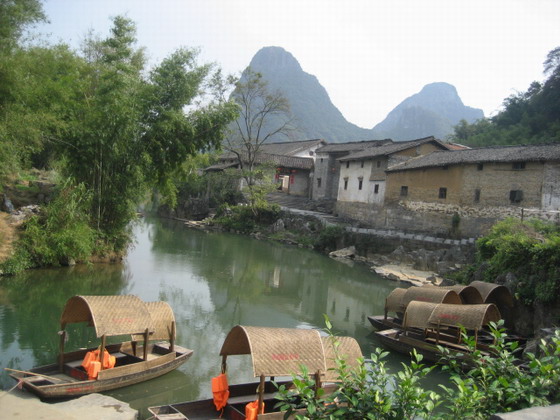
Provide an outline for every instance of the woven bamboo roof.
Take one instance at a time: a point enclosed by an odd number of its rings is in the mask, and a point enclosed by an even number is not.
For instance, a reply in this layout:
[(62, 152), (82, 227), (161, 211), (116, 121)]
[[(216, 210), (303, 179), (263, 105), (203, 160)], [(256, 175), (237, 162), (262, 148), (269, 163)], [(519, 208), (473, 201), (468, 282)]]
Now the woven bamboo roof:
[[(149, 337), (150, 340), (170, 340), (171, 338), (176, 336), (176, 328), (174, 314), (172, 309), (168, 303), (163, 301), (158, 301), (154, 302), (144, 302), (148, 310), (154, 326), (155, 330)], [(132, 340), (141, 340), (143, 336), (133, 335)]]
[[(328, 373), (328, 367), (333, 365), (332, 356), (334, 352), (332, 344), (325, 342), (318, 330), (302, 329), (258, 327), (238, 325), (232, 328), (225, 339), (220, 352), (221, 356), (242, 355), (252, 355), (253, 372), (255, 377), (262, 375), (269, 376), (288, 376), (300, 372), (302, 365), (306, 366), (310, 373), (320, 372), (324, 379), (331, 380), (333, 375)], [(341, 354), (346, 354), (348, 362), (352, 362), (362, 355), (357, 342), (352, 337), (336, 337), (341, 344), (339, 348)]]
[[(460, 285), (455, 285), (451, 286), (441, 286), (441, 288), (446, 289), (452, 290), (458, 293), (461, 299), (463, 304), (479, 304), (484, 303), (484, 301), (479, 290), (472, 286)], [(435, 286), (423, 286), (426, 287), (437, 287)]]
[(385, 313), (392, 312), (398, 313), (403, 312), (405, 308), (402, 307), (402, 300), (407, 290), (403, 288), (396, 288), (387, 296), (385, 306)]
[(403, 325), (403, 327), (407, 328), (411, 327), (424, 329), (430, 326), (429, 321), (431, 315), (437, 304), (433, 303), (417, 301), (411, 301), (406, 309)]
[(147, 328), (152, 333), (155, 327), (149, 311), (145, 303), (136, 296), (130, 295), (119, 295), (117, 296), (74, 296), (68, 300), (61, 316), (61, 327), (63, 330), (68, 323), (75, 323), (86, 322), (95, 328), (97, 338), (105, 335), (109, 336), (129, 334), (135, 334), (144, 333)]
[(437, 304), (426, 302), (416, 301), (412, 301), (408, 306), (405, 313), (404, 327), (427, 328), (434, 328), (440, 326), (458, 327), (462, 326), (468, 330), (475, 330), (480, 329), (492, 322), (496, 322), (501, 319), (501, 315), (496, 305), (492, 304), (479, 304), (467, 305), (445, 304)]
[(461, 304), (462, 302), (456, 291), (437, 287), (409, 287), (406, 291), (402, 298), (401, 304), (405, 309), (411, 301), (419, 301), (433, 303)]
[(484, 282), (480, 281), (474, 281), (469, 284), (478, 290), (482, 297), (484, 303), (494, 303), (498, 305), (498, 306), (503, 305), (510, 307), (513, 307), (513, 297), (510, 292), (508, 288), (502, 285), (491, 283)]
[(438, 304), (433, 310), (429, 319), (429, 323), (435, 326), (439, 325), (455, 327), (461, 326), (469, 330), (475, 330), (480, 329), (492, 322), (497, 322), (501, 319), (501, 315), (496, 305), (492, 304), (462, 305)]
[(323, 336), (322, 339), (325, 356), (327, 370), (323, 381), (332, 382), (336, 382), (338, 378), (336, 359), (337, 357), (344, 360), (347, 366), (355, 370), (359, 364), (358, 360), (363, 357), (361, 350), (356, 340), (351, 337), (339, 337)]

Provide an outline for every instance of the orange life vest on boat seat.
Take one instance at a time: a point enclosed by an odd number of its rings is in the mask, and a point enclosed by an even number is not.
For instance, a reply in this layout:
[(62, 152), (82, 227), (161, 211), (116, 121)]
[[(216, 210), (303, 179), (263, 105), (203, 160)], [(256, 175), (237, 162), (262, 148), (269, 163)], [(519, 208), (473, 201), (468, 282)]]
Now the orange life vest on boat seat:
[(212, 378), (212, 384), (213, 400), (217, 411), (221, 410), (226, 406), (230, 393), (226, 375), (227, 374), (223, 373), (215, 377)]
[(248, 403), (245, 408), (245, 412), (246, 420), (257, 420), (258, 414), (264, 414), (265, 405), (263, 400), (260, 412), (258, 412), (258, 400), (254, 400), (256, 401), (250, 402)]
[[(88, 379), (96, 379), (101, 368), (100, 358), (99, 355), (100, 351), (98, 350), (87, 352), (81, 365), (85, 369), (88, 374)], [(103, 369), (110, 369), (114, 367), (116, 362), (116, 358), (114, 356), (110, 355), (108, 351), (104, 349)]]

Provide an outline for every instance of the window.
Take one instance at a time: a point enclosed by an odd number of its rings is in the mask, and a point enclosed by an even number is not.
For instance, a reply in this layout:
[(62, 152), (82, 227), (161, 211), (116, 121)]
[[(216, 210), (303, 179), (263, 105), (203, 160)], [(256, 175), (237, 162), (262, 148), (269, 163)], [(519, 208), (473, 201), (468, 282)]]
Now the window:
[(361, 161), (361, 168), (365, 167), (364, 166), (364, 161)]
[(346, 164), (346, 168), (349, 168), (350, 164), (350, 161), (347, 161)]
[(447, 165), (445, 165), (441, 168), (444, 170), (448, 170), (449, 168), (449, 166)]
[(408, 186), (401, 186), (400, 195), (402, 197), (406, 197), (408, 194)]
[(374, 189), (374, 193), (377, 194), (379, 193), (379, 184), (375, 184)]
[(525, 162), (514, 162), (512, 165), (512, 169), (515, 170), (524, 170), (525, 168)]
[(381, 161), (378, 160), (376, 163), (377, 164), (377, 168), (380, 168), (381, 166)]
[(363, 184), (363, 178), (358, 178), (358, 189), (361, 190), (362, 190)]
[(443, 187), (439, 188), (439, 198), (442, 199), (446, 199), (447, 192), (447, 188)]
[(510, 193), (510, 202), (513, 203), (518, 203), (522, 201), (523, 199), (523, 191), (521, 190), (511, 190)]
[(474, 201), (475, 203), (479, 203), (480, 202), (480, 198), (481, 190), (479, 189), (475, 189), (474, 194), (475, 192), (474, 197)]
[(344, 190), (347, 190), (348, 184), (348, 178), (344, 178)]
[(320, 162), (323, 163), (324, 159), (322, 158), (320, 158)]
[(478, 171), (482, 171), (484, 166), (482, 163), (478, 163), (477, 165), (477, 169)]
[(322, 179), (321, 178), (317, 178), (317, 187), (320, 188), (321, 188)]

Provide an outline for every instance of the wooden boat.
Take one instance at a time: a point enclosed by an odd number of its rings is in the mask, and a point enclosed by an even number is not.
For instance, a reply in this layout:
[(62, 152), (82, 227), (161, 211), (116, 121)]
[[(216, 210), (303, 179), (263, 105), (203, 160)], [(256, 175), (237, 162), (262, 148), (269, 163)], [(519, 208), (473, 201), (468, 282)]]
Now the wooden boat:
[[(368, 319), (374, 328), (381, 330), (389, 328), (400, 328), (402, 325), (402, 317), (408, 305), (411, 301), (418, 301), (434, 303), (461, 304), (462, 300), (457, 291), (449, 289), (434, 287), (411, 287), (407, 289), (401, 288), (396, 288), (386, 297), (384, 312), (384, 316), (368, 316)], [(387, 316), (390, 313), (395, 313), (394, 317)]]
[[(154, 419), (163, 420), (203, 420), (220, 418), (225, 419), (245, 419), (245, 407), (249, 403), (257, 400), (259, 409), (264, 405), (264, 414), (258, 414), (258, 420), (279, 420), (284, 418), (284, 414), (274, 407), (278, 401), (275, 399), (276, 387), (272, 382), (276, 376), (290, 376), (301, 371), (301, 366), (305, 365), (310, 373), (314, 375), (317, 388), (321, 385), (327, 392), (331, 391), (337, 378), (333, 370), (335, 366), (335, 354), (344, 357), (349, 366), (356, 366), (358, 358), (362, 357), (360, 348), (356, 340), (350, 337), (336, 337), (337, 344), (336, 349), (331, 337), (321, 337), (318, 330), (242, 326), (238, 325), (229, 332), (222, 346), (220, 353), (222, 357), (222, 374), (227, 371), (227, 357), (234, 355), (251, 355), (254, 376), (260, 378), (259, 382), (248, 383), (229, 386), (229, 398), (222, 412), (217, 410), (212, 399), (184, 402), (148, 408)], [(287, 380), (276, 383), (291, 386), (291, 381)]]
[(437, 346), (447, 347), (454, 354), (462, 353), (468, 359), (469, 348), (462, 343), (459, 327), (463, 327), (470, 332), (474, 332), (476, 347), (485, 352), (489, 351), (488, 343), (478, 342), (478, 334), (480, 330), (491, 322), (497, 322), (502, 318), (497, 307), (493, 304), (462, 305), (446, 304), (436, 304), (417, 301), (411, 301), (408, 306), (404, 318), (402, 328), (395, 328), (374, 332), (379, 339), (386, 347), (401, 353), (410, 354), (414, 348), (419, 353), (423, 355), (425, 359), (437, 363), (442, 356)]
[[(34, 368), (29, 371), (12, 371), (10, 376), (19, 381), (27, 389), (43, 399), (68, 398), (96, 392), (102, 392), (142, 382), (162, 375), (176, 368), (188, 360), (194, 351), (175, 345), (176, 328), (172, 308), (165, 302), (144, 302), (135, 296), (74, 296), (67, 301), (61, 317), (60, 350), (57, 363)], [(100, 349), (101, 365), (106, 354), (104, 350), (114, 357), (115, 363), (113, 368), (100, 370), (96, 379), (89, 379), (86, 370), (81, 365), (87, 353), (97, 349), (93, 348), (64, 353), (67, 324), (85, 322), (95, 329), (96, 336), (101, 339)], [(121, 336), (131, 334), (131, 341), (106, 345), (106, 339), (110, 336)]]

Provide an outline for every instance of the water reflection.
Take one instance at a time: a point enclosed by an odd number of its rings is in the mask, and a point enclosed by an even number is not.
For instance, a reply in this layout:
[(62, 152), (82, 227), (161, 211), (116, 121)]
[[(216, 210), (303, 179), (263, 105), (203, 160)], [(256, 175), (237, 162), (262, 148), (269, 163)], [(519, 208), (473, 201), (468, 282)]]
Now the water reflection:
[[(58, 347), (59, 316), (67, 299), (75, 294), (134, 294), (147, 301), (165, 300), (173, 307), (176, 319), (178, 344), (195, 350), (193, 357), (177, 371), (156, 380), (115, 391), (109, 394), (129, 402), (136, 408), (210, 396), (210, 378), (218, 373), (220, 364), (219, 351), (226, 334), (237, 324), (278, 327), (324, 327), (323, 313), (329, 316), (337, 332), (356, 337), (366, 355), (370, 353), (373, 343), (367, 315), (383, 313), (384, 297), (399, 284), (378, 277), (363, 266), (350, 267), (308, 250), (260, 241), (237, 235), (204, 232), (185, 228), (181, 223), (157, 220), (143, 220), (135, 227), (136, 243), (123, 264), (81, 266), (68, 269), (34, 270), (13, 278), (4, 279), (0, 287), (0, 349), (0, 364), (4, 367), (23, 369), (52, 361)], [(230, 382), (253, 380), (249, 358), (237, 357), (228, 362)], [(66, 347), (81, 346), (93, 339), (82, 330), (72, 334)], [(1, 384), (4, 389), (13, 384), (3, 373)]]

